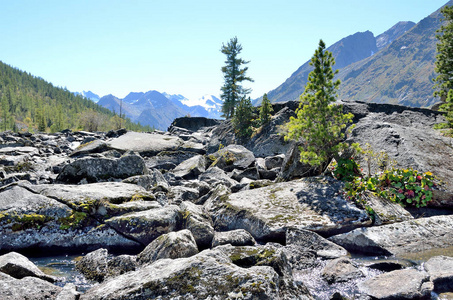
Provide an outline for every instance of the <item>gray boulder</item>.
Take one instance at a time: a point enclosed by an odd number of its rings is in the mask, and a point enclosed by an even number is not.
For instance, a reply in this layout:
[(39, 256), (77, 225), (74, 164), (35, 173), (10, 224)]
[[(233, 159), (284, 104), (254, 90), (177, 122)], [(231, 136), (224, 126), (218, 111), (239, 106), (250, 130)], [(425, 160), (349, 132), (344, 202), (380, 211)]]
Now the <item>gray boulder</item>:
[(310, 165), (300, 162), (300, 148), (299, 150), (300, 144), (298, 143), (292, 142), (287, 153), (286, 154), (280, 172), (278, 176), (277, 181), (287, 181), (299, 178), (314, 176), (319, 175), (323, 171), (318, 168), (310, 166)]
[(243, 229), (234, 230), (225, 232), (215, 232), (214, 237), (212, 241), (212, 247), (216, 247), (216, 246), (229, 244), (233, 246), (252, 246), (256, 243), (253, 237), (250, 233)]
[(318, 234), (312, 231), (302, 229), (288, 228), (286, 232), (286, 245), (288, 246), (292, 245), (296, 246), (300, 248), (304, 251), (314, 251), (317, 256), (330, 259), (334, 258), (338, 258), (346, 255), (349, 253), (343, 247), (339, 246), (324, 238)]
[(78, 159), (69, 164), (64, 167), (57, 177), (57, 181), (64, 183), (78, 183), (84, 180), (91, 183), (93, 182), (106, 181), (110, 179), (124, 179), (136, 175), (143, 175), (147, 173), (147, 169), (143, 158), (137, 155), (129, 154), (130, 155), (125, 155), (118, 159), (113, 158), (101, 158), (87, 157)]
[(360, 252), (375, 255), (401, 255), (426, 251), (433, 249), (453, 247), (453, 215), (436, 216), (408, 221), (376, 227), (362, 228), (356, 229), (350, 232), (330, 237), (329, 240), (353, 252)]
[(233, 179), (239, 182), (244, 178), (252, 180), (256, 180), (260, 179), (260, 176), (258, 170), (255, 166), (253, 166), (243, 170), (233, 170), (231, 174), (230, 175)]
[(403, 270), (398, 270), (382, 274), (363, 282), (358, 285), (360, 291), (373, 299), (430, 299), (433, 288), (433, 284), (429, 280), (429, 276), (426, 272), (422, 272), (415, 269), (405, 269)]
[(413, 216), (399, 204), (384, 198), (378, 197), (370, 193), (369, 192), (364, 200), (366, 201), (366, 205), (373, 209), (374, 213), (374, 225), (380, 225), (411, 220), (413, 219)]
[(194, 152), (184, 151), (178, 150), (176, 151), (163, 151), (154, 156), (146, 157), (145, 158), (146, 165), (149, 170), (154, 169), (171, 170), (184, 161), (200, 154)]
[(108, 254), (108, 250), (102, 248), (95, 251), (89, 253), (82, 258), (78, 261), (77, 261), (75, 266), (77, 270), (81, 272), (87, 279), (102, 282), (107, 273)]
[(219, 124), (223, 121), (219, 120), (202, 117), (182, 117), (174, 119), (174, 120), (168, 129), (170, 133), (173, 127), (178, 127), (186, 129), (190, 131), (197, 131), (203, 128), (204, 127), (211, 127)]
[(340, 194), (343, 184), (329, 177), (316, 177), (276, 184), (257, 189), (242, 191), (229, 195), (220, 193), (211, 197), (204, 205), (213, 218), (216, 230), (221, 231), (227, 231), (235, 229), (244, 229), (251, 233), (256, 240), (285, 240), (286, 228), (292, 227), (311, 230), (320, 233), (330, 235), (343, 230), (369, 225), (371, 221), (365, 211), (359, 209), (354, 205), (346, 201)]
[(160, 235), (174, 231), (181, 227), (181, 218), (178, 206), (173, 205), (169, 205), (164, 207), (138, 212), (126, 214), (105, 220), (105, 224), (113, 228), (125, 236), (144, 245), (147, 245)]
[(362, 277), (364, 276), (363, 272), (347, 257), (341, 257), (336, 259), (335, 259), (328, 262), (322, 271), (322, 276), (328, 283), (333, 284), (331, 283), (345, 282)]
[(177, 178), (178, 177), (185, 179), (195, 179), (206, 170), (206, 161), (203, 155), (198, 155), (184, 161), (177, 166), (173, 171), (173, 172)]
[(135, 255), (129, 255), (123, 254), (125, 255), (120, 255), (109, 259), (107, 263), (107, 273), (106, 277), (115, 277), (120, 275), (131, 271), (135, 271), (138, 267), (137, 258)]
[(110, 149), (108, 145), (105, 141), (99, 140), (93, 140), (93, 141), (83, 144), (80, 145), (68, 156), (73, 157), (80, 157), (91, 154), (97, 153), (101, 153), (109, 150)]
[(228, 187), (231, 187), (237, 184), (238, 184), (238, 182), (229, 177), (223, 170), (217, 167), (210, 167), (208, 170), (199, 176), (199, 180), (205, 182), (212, 187), (216, 186), (220, 184), (224, 185)]
[(28, 276), (35, 277), (48, 281), (52, 283), (56, 281), (56, 278), (48, 275), (43, 272), (34, 264), (24, 256), (15, 252), (11, 252), (0, 256), (0, 271), (13, 277), (17, 279), (21, 279)]
[(283, 136), (281, 133), (280, 126), (284, 124), (289, 120), (291, 116), (295, 116), (294, 110), (288, 107), (282, 107), (272, 118), (270, 123), (262, 127), (262, 129), (247, 143), (246, 147), (252, 151), (256, 157), (267, 157), (287, 153), (291, 145), (291, 142), (285, 141)]
[(265, 168), (269, 170), (276, 168), (281, 167), (285, 158), (285, 155), (283, 154), (277, 154), (279, 155), (270, 156), (265, 158), (264, 160)]
[(138, 263), (141, 265), (152, 263), (160, 259), (169, 258), (173, 259), (177, 258), (188, 257), (192, 256), (198, 253), (198, 249), (194, 238), (190, 231), (186, 229), (176, 232), (171, 232), (167, 234), (162, 235), (153, 241), (140, 253), (137, 256)]
[(182, 202), (185, 201), (189, 201), (196, 202), (199, 197), (199, 190), (194, 188), (183, 186), (174, 186), (176, 187), (172, 187), (170, 192), (168, 193), (168, 197), (170, 201), (170, 203), (178, 205)]
[(221, 149), (208, 157), (213, 160), (211, 167), (215, 166), (227, 172), (229, 172), (235, 169), (244, 170), (250, 167), (255, 161), (255, 157), (251, 151), (240, 145), (235, 145), (233, 144)]
[(62, 288), (60, 292), (55, 299), (56, 300), (78, 300), (81, 294), (81, 293), (77, 291), (76, 286), (72, 283), (68, 283)]
[(262, 266), (264, 265), (273, 267), (278, 274), (282, 276), (292, 276), (292, 271), (290, 266), (288, 263), (281, 246), (277, 246), (271, 243), (264, 245), (256, 245), (252, 246), (248, 245), (236, 246), (229, 244), (222, 245), (216, 248), (227, 254), (234, 264), (247, 268), (253, 266)]
[(10, 300), (14, 300), (35, 299), (33, 300), (55, 299), (59, 295), (62, 290), (62, 288), (55, 285), (39, 278), (33, 277), (25, 277), (21, 279), (17, 279), (5, 274), (0, 272), (0, 299)]
[(449, 292), (453, 291), (453, 257), (443, 256), (437, 256), (431, 258), (423, 265), (425, 270), (429, 273), (430, 279), (434, 285), (434, 291), (438, 293), (442, 293)]
[(136, 271), (127, 273), (111, 279), (94, 287), (81, 296), (81, 300), (112, 299), (150, 299), (155, 298), (168, 299), (184, 297), (186, 299), (223, 299), (232, 298), (255, 299), (313, 299), (300, 285), (292, 285), (290, 289), (279, 285), (279, 275), (272, 267), (264, 266), (255, 266), (248, 268), (237, 267), (226, 254), (219, 250), (206, 250), (198, 254), (187, 258), (171, 259), (161, 259)]
[(156, 169), (151, 169), (147, 175), (139, 175), (130, 177), (123, 180), (122, 182), (127, 183), (135, 184), (140, 186), (149, 191), (156, 192), (168, 192), (170, 188), (168, 183), (160, 171)]
[(202, 249), (208, 248), (211, 244), (214, 236), (214, 230), (213, 226), (212, 221), (209, 215), (202, 210), (202, 207), (188, 201), (183, 201), (180, 206), (183, 222), (183, 228), (190, 230), (199, 248)]
[(181, 145), (183, 141), (179, 138), (174, 136), (166, 135), (155, 133), (147, 133), (127, 132), (127, 133), (115, 139), (111, 140), (109, 144), (111, 148), (116, 149), (123, 152), (128, 151), (133, 151), (138, 153), (142, 156), (154, 156), (163, 151), (174, 151), (178, 149)]

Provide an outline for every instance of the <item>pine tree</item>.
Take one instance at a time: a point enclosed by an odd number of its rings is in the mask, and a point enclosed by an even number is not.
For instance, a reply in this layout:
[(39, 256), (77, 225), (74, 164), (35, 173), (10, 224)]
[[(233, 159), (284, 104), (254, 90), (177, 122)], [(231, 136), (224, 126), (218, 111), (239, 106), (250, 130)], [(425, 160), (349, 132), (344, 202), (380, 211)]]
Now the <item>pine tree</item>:
[(10, 128), (9, 124), (11, 119), (9, 102), (7, 97), (3, 96), (1, 102), (1, 124), (2, 124), (1, 128), (4, 132), (5, 131)]
[(260, 117), (259, 115), (261, 125), (265, 125), (270, 122), (272, 116), (273, 108), (271, 103), (267, 96), (266, 92), (263, 96), (263, 97), (260, 110)]
[(243, 96), (237, 104), (232, 121), (234, 130), (237, 137), (242, 140), (247, 138), (251, 136), (253, 131), (252, 127), (253, 123), (253, 107), (250, 98)]
[(226, 45), (222, 44), (221, 52), (226, 55), (227, 58), (225, 62), (227, 64), (221, 68), (224, 75), (224, 84), (221, 88), (221, 98), (224, 102), (222, 108), (223, 116), (228, 119), (233, 117), (236, 104), (239, 99), (250, 93), (251, 90), (241, 86), (241, 82), (246, 81), (254, 82), (251, 78), (245, 75), (249, 67), (240, 68), (244, 65), (250, 62), (246, 61), (238, 57), (238, 56), (242, 50), (242, 46), (238, 42), (237, 37), (233, 37)]
[(450, 89), (447, 96), (444, 104), (440, 107), (443, 112), (444, 110), (447, 114), (445, 116), (446, 122), (447, 120), (447, 125), (449, 128), (453, 128), (453, 89)]
[(444, 21), (439, 30), (437, 30), (438, 34), (435, 36), (438, 40), (435, 66), (435, 70), (438, 75), (434, 80), (435, 84), (434, 88), (436, 89), (433, 95), (441, 98), (441, 102), (445, 102), (449, 91), (453, 89), (453, 6), (445, 6), (441, 11), (444, 17), (443, 20)]
[(320, 39), (319, 46), (311, 60), (310, 64), (315, 68), (309, 75), (307, 84), (304, 92), (300, 97), (300, 107), (296, 110), (297, 118), (291, 117), (287, 127), (288, 132), (285, 138), (296, 140), (302, 139), (303, 145), (300, 149), (301, 152), (300, 157), (301, 162), (320, 167), (322, 171), (328, 164), (333, 157), (338, 161), (340, 152), (346, 148), (347, 144), (341, 142), (344, 138), (343, 131), (348, 123), (352, 122), (353, 114), (343, 114), (341, 105), (334, 104), (337, 90), (340, 83), (339, 80), (334, 81), (334, 77), (336, 73), (331, 69), (335, 62), (331, 52), (325, 50), (325, 43)]

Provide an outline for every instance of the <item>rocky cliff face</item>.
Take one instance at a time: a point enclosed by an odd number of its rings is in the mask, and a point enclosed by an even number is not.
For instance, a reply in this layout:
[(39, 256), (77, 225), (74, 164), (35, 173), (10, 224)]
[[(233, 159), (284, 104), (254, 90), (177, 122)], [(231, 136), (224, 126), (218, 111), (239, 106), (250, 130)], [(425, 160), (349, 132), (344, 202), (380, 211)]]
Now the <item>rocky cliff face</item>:
[[(427, 209), (420, 211), (402, 207), (375, 197), (367, 202), (376, 215), (374, 219), (361, 207), (343, 197), (343, 183), (325, 174), (309, 178), (297, 159), (288, 159), (297, 148), (295, 143), (285, 142), (279, 134), (279, 125), (285, 123), (298, 106), (297, 101), (274, 105), (273, 120), (245, 145), (236, 145), (230, 122), (185, 118), (176, 120), (167, 132), (142, 133), (119, 131), (104, 133), (74, 132), (67, 131), (54, 134), (31, 134), (1, 133), (0, 212), (0, 252), (9, 254), (0, 257), (0, 298), (13, 294), (16, 300), (27, 295), (44, 295), (48, 299), (112, 299), (176, 298), (201, 299), (297, 299), (332, 298), (338, 286), (343, 296), (380, 297), (379, 285), (387, 285), (385, 297), (416, 299), (451, 290), (448, 282), (453, 276), (444, 266), (451, 264), (452, 257), (437, 257), (423, 268), (408, 268), (408, 262), (393, 261), (371, 264), (347, 258), (347, 251), (381, 255), (393, 254), (403, 257), (424, 251), (452, 248), (453, 210), (452, 166), (453, 148), (452, 140), (431, 129), (433, 125), (443, 121), (442, 113), (399, 106), (361, 103), (344, 103), (344, 110), (353, 113), (356, 126), (349, 137), (351, 141), (370, 144), (375, 151), (384, 150), (404, 168), (412, 167), (438, 175), (446, 183), (444, 189)], [(100, 283), (81, 295), (71, 283), (62, 288), (52, 283), (55, 278), (42, 276), (33, 265), (13, 251), (44, 254), (93, 251), (76, 264), (85, 276)], [(394, 284), (395, 278), (407, 278), (407, 285)], [(319, 284), (313, 286), (313, 277)]]

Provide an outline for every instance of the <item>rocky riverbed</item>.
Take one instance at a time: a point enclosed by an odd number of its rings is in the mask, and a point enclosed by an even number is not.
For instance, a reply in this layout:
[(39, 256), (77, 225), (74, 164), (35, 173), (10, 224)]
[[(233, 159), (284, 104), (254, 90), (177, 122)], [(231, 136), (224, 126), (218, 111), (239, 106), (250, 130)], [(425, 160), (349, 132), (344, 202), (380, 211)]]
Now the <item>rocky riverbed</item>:
[[(167, 132), (139, 133), (122, 130), (100, 133), (62, 131), (54, 134), (0, 133), (0, 278), (0, 299), (251, 299), (430, 299), (453, 291), (453, 141), (431, 128), (443, 120), (442, 114), (434, 111), (397, 106), (346, 102), (343, 110), (354, 113), (356, 126), (349, 137), (351, 141), (370, 144), (375, 151), (384, 150), (400, 167), (432, 172), (445, 182), (426, 209), (405, 208), (377, 197), (370, 197), (369, 204), (377, 215), (372, 219), (366, 211), (343, 197), (343, 183), (326, 174), (308, 177), (315, 172), (299, 162), (297, 144), (284, 141), (279, 129), (294, 113), (297, 101), (274, 105), (275, 114), (271, 122), (244, 145), (237, 145), (230, 122), (193, 118), (177, 118)], [(73, 264), (84, 277), (79, 287), (72, 282), (66, 284), (57, 276), (47, 274), (29, 260), (40, 261), (36, 258), (69, 255), (84, 255)], [(419, 261), (412, 255), (432, 252)], [(365, 254), (371, 259), (358, 259)]]

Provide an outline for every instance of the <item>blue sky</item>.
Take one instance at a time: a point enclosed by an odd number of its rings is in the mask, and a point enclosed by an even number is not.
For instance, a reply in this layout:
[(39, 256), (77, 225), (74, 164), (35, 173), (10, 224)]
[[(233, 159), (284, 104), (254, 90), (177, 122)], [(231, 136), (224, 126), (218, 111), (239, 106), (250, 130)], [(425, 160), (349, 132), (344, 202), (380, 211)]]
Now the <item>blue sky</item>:
[(256, 81), (246, 85), (253, 89), (251, 97), (256, 98), (280, 85), (301, 65), (310, 59), (321, 38), (329, 46), (342, 38), (360, 31), (370, 30), (377, 36), (399, 21), (419, 21), (447, 3), (447, 0), (320, 0), (316, 1), (296, 0), (285, 1), (253, 0), (192, 1), (176, 0), (121, 0), (0, 0), (0, 60), (6, 63), (72, 91), (90, 90), (100, 95), (112, 94), (121, 98), (132, 92), (155, 90), (172, 94), (181, 94), (190, 99), (196, 99), (207, 93), (219, 96), (223, 78), (220, 69), (224, 64), (225, 57), (220, 51), (221, 45), (236, 35), (243, 47), (242, 58), (250, 61), (248, 75)]

